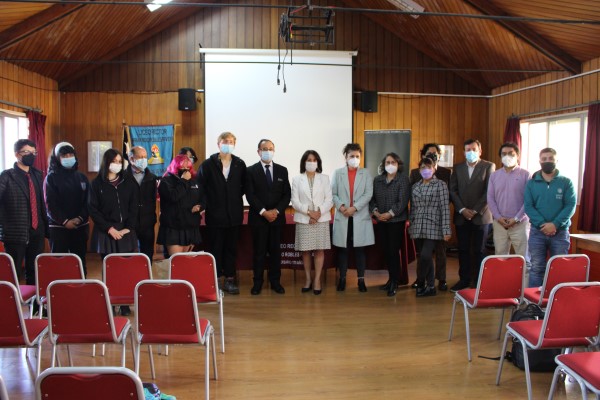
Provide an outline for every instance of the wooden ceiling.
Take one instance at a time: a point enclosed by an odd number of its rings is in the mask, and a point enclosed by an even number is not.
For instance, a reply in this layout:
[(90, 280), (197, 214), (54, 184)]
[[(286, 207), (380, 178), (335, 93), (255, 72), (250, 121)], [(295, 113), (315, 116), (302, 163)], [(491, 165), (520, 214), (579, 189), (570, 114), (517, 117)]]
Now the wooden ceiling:
[[(425, 8), (425, 12), (462, 15), (458, 16), (435, 16), (423, 15), (416, 19), (404, 14), (378, 13), (363, 10), (363, 14), (434, 60), (479, 87), (487, 90), (551, 71), (581, 72), (581, 63), (600, 56), (600, 8), (597, 0), (529, 0), (525, 1), (503, 0), (416, 0)], [(60, 84), (101, 62), (118, 59), (123, 53), (200, 10), (200, 5), (179, 5), (163, 7), (159, 12), (150, 13), (145, 7), (131, 3), (143, 3), (143, 0), (116, 0), (94, 4), (94, 0), (85, 1), (15, 2), (10, 1), (0, 4), (0, 58), (55, 80)], [(359, 12), (355, 8), (386, 10), (397, 10), (393, 0), (317, 0), (313, 5), (338, 7), (336, 14)], [(242, 5), (289, 5), (287, 0), (259, 1), (239, 0)], [(174, 0), (178, 2), (207, 4), (232, 3), (223, 1), (189, 0)], [(481, 19), (481, 16), (524, 17), (524, 20)], [(585, 20), (593, 23), (565, 23), (566, 20)], [(308, 4), (305, 1), (294, 0), (293, 5)]]

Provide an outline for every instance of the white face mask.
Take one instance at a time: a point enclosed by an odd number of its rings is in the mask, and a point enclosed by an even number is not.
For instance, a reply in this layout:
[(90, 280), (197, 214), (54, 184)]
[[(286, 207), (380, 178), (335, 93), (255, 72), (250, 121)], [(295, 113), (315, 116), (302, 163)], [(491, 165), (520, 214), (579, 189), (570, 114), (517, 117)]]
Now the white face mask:
[(317, 170), (318, 166), (318, 162), (312, 162), (306, 161), (305, 164), (305, 168), (307, 172), (314, 172)]
[(517, 157), (508, 155), (506, 155), (502, 157), (502, 162), (505, 167), (509, 168), (513, 167), (517, 165)]
[(392, 174), (396, 173), (398, 169), (397, 166), (396, 166), (392, 164), (388, 164), (385, 166), (385, 170), (388, 174)]
[(358, 168), (358, 167), (360, 164), (360, 158), (351, 158), (347, 160), (347, 163), (350, 168)]
[(118, 174), (122, 169), (122, 164), (118, 163), (111, 163), (109, 166), (109, 171), (115, 174)]

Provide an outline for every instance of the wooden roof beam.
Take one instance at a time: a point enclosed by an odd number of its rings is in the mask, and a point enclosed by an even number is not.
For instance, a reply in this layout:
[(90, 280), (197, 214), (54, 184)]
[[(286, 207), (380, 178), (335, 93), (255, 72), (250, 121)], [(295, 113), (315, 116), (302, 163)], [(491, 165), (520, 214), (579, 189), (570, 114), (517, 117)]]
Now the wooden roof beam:
[[(580, 74), (582, 69), (581, 62), (556, 45), (551, 42), (540, 35), (533, 29), (523, 22), (517, 21), (498, 20), (496, 22), (527, 43), (554, 63), (566, 71), (576, 74)], [(488, 0), (462, 0), (483, 14), (497, 16), (509, 16), (505, 11)]]
[(39, 31), (59, 20), (86, 6), (85, 4), (57, 4), (35, 14), (10, 28), (0, 33), (0, 51), (5, 50), (15, 45), (30, 35)]

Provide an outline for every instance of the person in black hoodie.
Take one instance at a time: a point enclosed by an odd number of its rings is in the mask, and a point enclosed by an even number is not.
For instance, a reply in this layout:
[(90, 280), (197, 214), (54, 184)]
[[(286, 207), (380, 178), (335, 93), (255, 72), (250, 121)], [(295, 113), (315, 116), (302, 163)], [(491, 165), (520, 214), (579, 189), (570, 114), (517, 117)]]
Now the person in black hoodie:
[(230, 132), (225, 132), (219, 135), (217, 142), (220, 151), (212, 155), (202, 163), (198, 171), (198, 182), (203, 191), (201, 205), (205, 212), (206, 223), (210, 236), (211, 253), (215, 256), (219, 277), (225, 275), (223, 290), (230, 294), (239, 294), (239, 289), (235, 282), (236, 273), (235, 266), (237, 251), (237, 244), (240, 228), (243, 222), (244, 211), (243, 196), (245, 192), (246, 170), (246, 165), (243, 160), (233, 154), (237, 138)]
[(86, 261), (87, 243), (89, 233), (89, 223), (88, 200), (90, 188), (89, 182), (86, 176), (78, 170), (78, 161), (74, 147), (69, 142), (60, 142), (55, 147), (49, 158), (49, 170), (44, 182), (44, 195), (49, 225), (49, 240), (51, 251), (55, 253), (73, 253), (80, 257), (84, 271), (87, 277)]
[[(136, 252), (138, 248), (136, 233), (136, 229), (138, 209), (138, 191), (135, 180), (123, 172), (123, 158), (120, 152), (114, 149), (108, 149), (103, 156), (99, 172), (92, 182), (89, 204), (89, 212), (94, 224), (94, 231), (97, 238), (97, 250), (102, 258), (111, 253), (123, 253)], [(121, 306), (121, 315), (125, 316), (130, 314), (129, 306)]]
[(155, 232), (154, 227), (157, 220), (156, 214), (157, 184), (158, 177), (148, 169), (147, 150), (140, 146), (134, 146), (129, 152), (129, 165), (126, 172), (134, 179), (137, 184), (138, 192), (138, 211), (137, 228), (136, 232), (139, 243), (140, 252), (146, 254), (151, 262), (154, 254), (155, 236)]
[(175, 253), (191, 251), (193, 247), (201, 242), (200, 230), (201, 214), (200, 198), (201, 194), (200, 187), (195, 180), (195, 174), (191, 162), (186, 155), (179, 154), (173, 159), (159, 185), (160, 203), (160, 224), (158, 236), (158, 243), (164, 245), (167, 249), (170, 256)]
[(18, 275), (21, 280), (23, 260), (25, 264), (25, 281), (27, 285), (35, 285), (35, 257), (44, 251), (44, 241), (48, 224), (43, 197), (43, 179), (41, 171), (33, 167), (37, 153), (35, 143), (27, 139), (19, 139), (14, 146), (14, 153), (17, 160), (13, 168), (3, 171), (0, 175), (0, 240), (4, 242), (6, 251), (14, 260)]

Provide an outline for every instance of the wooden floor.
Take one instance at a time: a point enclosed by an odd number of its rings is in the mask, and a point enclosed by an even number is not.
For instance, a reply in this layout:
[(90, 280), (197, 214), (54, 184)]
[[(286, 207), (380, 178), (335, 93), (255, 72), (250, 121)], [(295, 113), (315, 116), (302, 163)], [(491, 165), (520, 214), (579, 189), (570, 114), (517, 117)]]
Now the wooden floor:
[[(210, 307), (200, 308), (217, 328), (217, 358), (219, 381), (210, 380), (211, 399), (381, 399), (526, 399), (526, 389), (524, 372), (505, 362), (501, 386), (494, 385), (498, 362), (477, 357), (482, 356), (497, 357), (501, 349), (501, 341), (495, 340), (499, 311), (482, 311), (471, 314), (473, 362), (467, 361), (464, 321), (461, 308), (457, 316), (453, 341), (447, 341), (453, 295), (449, 291), (430, 298), (417, 299), (413, 290), (408, 287), (401, 288), (396, 297), (389, 298), (377, 288), (387, 280), (387, 271), (368, 271), (366, 277), (368, 293), (358, 293), (355, 272), (349, 271), (347, 292), (339, 293), (334, 290), (335, 272), (330, 269), (322, 296), (299, 293), (304, 281), (302, 273), (285, 270), (281, 279), (287, 293), (281, 296), (265, 288), (260, 296), (249, 295), (252, 279), (250, 270), (240, 272), (241, 295), (225, 297), (226, 352), (220, 354), (217, 313)], [(163, 392), (176, 396), (178, 400), (203, 399), (203, 349), (175, 346), (168, 357), (156, 356), (157, 384)], [(34, 399), (34, 356), (26, 358), (23, 350), (3, 348), (0, 352), (0, 373), (6, 382), (11, 400)], [(77, 346), (73, 352), (76, 365), (118, 365), (120, 349), (109, 345), (106, 357), (91, 358), (91, 346)], [(552, 373), (532, 373), (534, 399), (547, 399)], [(576, 383), (559, 384), (556, 399), (579, 399), (580, 393)], [(144, 350), (141, 361), (141, 379), (146, 382), (151, 381), (148, 357)], [(89, 255), (88, 267), (92, 278), (100, 277), (100, 264), (94, 255)], [(449, 258), (449, 284), (453, 284), (457, 275), (456, 259)], [(44, 342), (42, 369), (49, 367), (51, 346)], [(127, 367), (133, 368), (133, 359), (128, 347)], [(412, 280), (415, 275), (413, 262), (409, 271)]]

